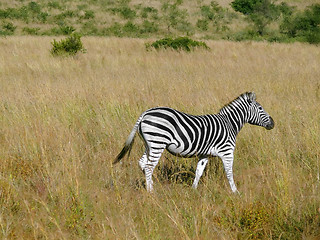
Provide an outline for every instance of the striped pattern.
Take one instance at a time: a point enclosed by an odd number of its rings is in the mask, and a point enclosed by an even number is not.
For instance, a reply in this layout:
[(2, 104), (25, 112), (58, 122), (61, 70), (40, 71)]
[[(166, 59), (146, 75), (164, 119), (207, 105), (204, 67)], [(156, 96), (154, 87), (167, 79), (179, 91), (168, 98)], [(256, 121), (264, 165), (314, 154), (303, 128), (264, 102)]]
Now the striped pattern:
[(127, 152), (132, 147), (133, 141), (136, 131), (138, 131), (145, 143), (146, 150), (139, 162), (140, 167), (144, 172), (146, 176), (147, 191), (152, 191), (153, 186), (152, 179), (152, 173), (160, 158), (162, 153), (166, 148), (172, 154), (183, 157), (198, 157), (199, 160), (196, 171), (196, 176), (193, 184), (193, 188), (197, 188), (199, 180), (208, 161), (208, 156), (218, 156), (222, 159), (228, 180), (232, 191), (237, 193), (237, 189), (234, 183), (232, 170), (233, 160), (233, 153), (235, 148), (236, 136), (245, 123), (249, 123), (271, 129), (275, 126), (271, 117), (265, 112), (260, 104), (256, 100), (255, 93), (244, 93), (221, 109), (218, 114), (196, 116), (187, 114), (167, 107), (159, 107), (150, 109), (146, 111), (140, 116), (128, 138), (124, 147), (114, 162), (115, 163), (121, 160)]

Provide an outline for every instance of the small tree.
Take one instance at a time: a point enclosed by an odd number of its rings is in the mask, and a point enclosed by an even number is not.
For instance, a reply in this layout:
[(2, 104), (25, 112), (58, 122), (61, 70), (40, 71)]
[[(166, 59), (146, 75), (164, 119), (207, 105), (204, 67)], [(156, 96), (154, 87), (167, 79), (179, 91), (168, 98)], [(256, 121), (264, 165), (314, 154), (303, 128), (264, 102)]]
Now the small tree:
[(320, 4), (315, 4), (306, 8), (303, 12), (299, 12), (295, 14), (287, 15), (280, 26), (280, 30), (285, 34), (290, 37), (295, 38), (300, 38), (300, 40), (309, 42), (310, 43), (316, 43), (314, 44), (320, 43)]
[(86, 52), (86, 49), (84, 49), (83, 45), (80, 38), (81, 38), (81, 35), (74, 33), (65, 39), (59, 40), (61, 41), (57, 41), (54, 39), (52, 43), (51, 41), (52, 46), (53, 46), (51, 50), (51, 54), (55, 56), (69, 56), (67, 55), (73, 56), (78, 52)]
[(180, 0), (178, 0), (173, 3), (171, 3), (167, 2), (162, 5), (161, 9), (163, 13), (163, 14), (162, 18), (167, 26), (168, 32), (170, 32), (172, 28), (182, 32), (187, 32), (187, 33), (191, 31), (191, 24), (187, 21), (187, 17), (188, 15), (187, 10), (183, 10), (179, 9), (179, 5), (183, 2)]
[(231, 4), (231, 5), (234, 10), (243, 14), (247, 17), (247, 19), (253, 23), (256, 31), (259, 35), (263, 35), (265, 31), (266, 26), (279, 17), (280, 13), (280, 10), (277, 5), (276, 5), (270, 0), (234, 0)]
[(196, 26), (200, 29), (204, 31), (208, 30), (208, 22), (212, 22), (217, 32), (228, 30), (227, 23), (228, 25), (228, 19), (227, 10), (223, 8), (215, 1), (211, 1), (209, 5), (204, 5), (200, 6), (200, 11), (201, 17), (202, 18), (197, 21)]

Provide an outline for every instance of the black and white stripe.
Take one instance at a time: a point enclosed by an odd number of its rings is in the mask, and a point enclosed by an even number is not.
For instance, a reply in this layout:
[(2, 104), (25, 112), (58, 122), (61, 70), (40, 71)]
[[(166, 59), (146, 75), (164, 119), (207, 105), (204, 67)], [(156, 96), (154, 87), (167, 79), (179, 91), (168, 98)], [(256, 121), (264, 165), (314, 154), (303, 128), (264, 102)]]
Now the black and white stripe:
[(216, 114), (196, 116), (187, 114), (167, 107), (159, 107), (150, 109), (141, 114), (126, 142), (124, 147), (117, 157), (114, 163), (120, 161), (131, 148), (136, 131), (138, 131), (145, 143), (146, 148), (145, 152), (139, 161), (139, 165), (146, 175), (146, 183), (148, 191), (152, 191), (153, 186), (152, 177), (152, 173), (160, 158), (163, 151), (166, 149), (172, 154), (183, 157), (198, 157), (199, 160), (196, 171), (196, 176), (193, 184), (193, 188), (197, 188), (199, 180), (208, 161), (208, 156), (218, 156), (222, 159), (228, 180), (232, 191), (237, 193), (237, 189), (234, 183), (232, 170), (233, 162), (233, 156), (237, 135), (245, 123), (261, 126), (269, 130), (273, 128), (274, 124), (273, 120), (257, 101), (254, 93), (249, 92), (243, 94), (225, 106)]

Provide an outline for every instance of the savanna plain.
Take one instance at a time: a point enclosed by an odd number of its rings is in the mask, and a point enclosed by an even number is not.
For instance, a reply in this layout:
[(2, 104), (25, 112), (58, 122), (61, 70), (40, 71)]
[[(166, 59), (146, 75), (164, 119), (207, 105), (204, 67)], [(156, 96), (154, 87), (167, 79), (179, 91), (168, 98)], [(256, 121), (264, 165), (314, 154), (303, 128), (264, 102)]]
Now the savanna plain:
[[(160, 51), (146, 51), (145, 44), (148, 40), (88, 37), (83, 38), (86, 53), (66, 58), (50, 56), (51, 37), (25, 37), (0, 38), (0, 239), (320, 239), (320, 161), (320, 47), (300, 43), (286, 44), (251, 42), (205, 41), (211, 50), (196, 50), (189, 53), (166, 50)], [(238, 135), (234, 165), (234, 176), (240, 195), (232, 194), (219, 158), (211, 158), (197, 190), (192, 189), (191, 185), (197, 160), (178, 158), (167, 153), (163, 155), (154, 175), (154, 194), (147, 193), (144, 187), (144, 177), (138, 165), (138, 160), (144, 152), (142, 141), (137, 137), (130, 156), (120, 164), (112, 166), (112, 162), (117, 155), (140, 114), (149, 107), (168, 106), (192, 114), (204, 114), (217, 113), (222, 106), (247, 91), (255, 91), (257, 100), (274, 119), (275, 127), (271, 132), (256, 126), (246, 125)]]

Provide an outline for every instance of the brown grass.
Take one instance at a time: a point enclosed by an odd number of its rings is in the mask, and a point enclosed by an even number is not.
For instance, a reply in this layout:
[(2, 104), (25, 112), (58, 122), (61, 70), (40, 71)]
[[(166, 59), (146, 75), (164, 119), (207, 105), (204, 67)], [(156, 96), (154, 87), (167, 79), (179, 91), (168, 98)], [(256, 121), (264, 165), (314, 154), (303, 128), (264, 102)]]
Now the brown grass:
[[(319, 214), (320, 100), (320, 52), (319, 47), (301, 44), (279, 44), (244, 42), (208, 41), (211, 51), (200, 50), (190, 53), (167, 51), (146, 51), (144, 44), (147, 40), (104, 38), (83, 38), (87, 53), (71, 58), (54, 58), (49, 54), (51, 38), (13, 37), (0, 40), (0, 160), (0, 237), (10, 239), (88, 239), (265, 239), (310, 239), (319, 235)], [(255, 91), (259, 101), (275, 120), (275, 129), (268, 131), (258, 127), (246, 126), (238, 136), (234, 168), (235, 181), (242, 196), (232, 195), (218, 159), (213, 159), (196, 192), (188, 184), (161, 180), (161, 168), (155, 172), (155, 194), (149, 195), (139, 182), (144, 178), (136, 162), (143, 152), (142, 143), (137, 139), (130, 157), (121, 165), (111, 168), (111, 162), (118, 153), (140, 113), (150, 107), (165, 105), (193, 114), (215, 113), (226, 103), (246, 91)], [(197, 162), (193, 159), (183, 160), (164, 154), (161, 164), (172, 161), (185, 162), (194, 168)]]

